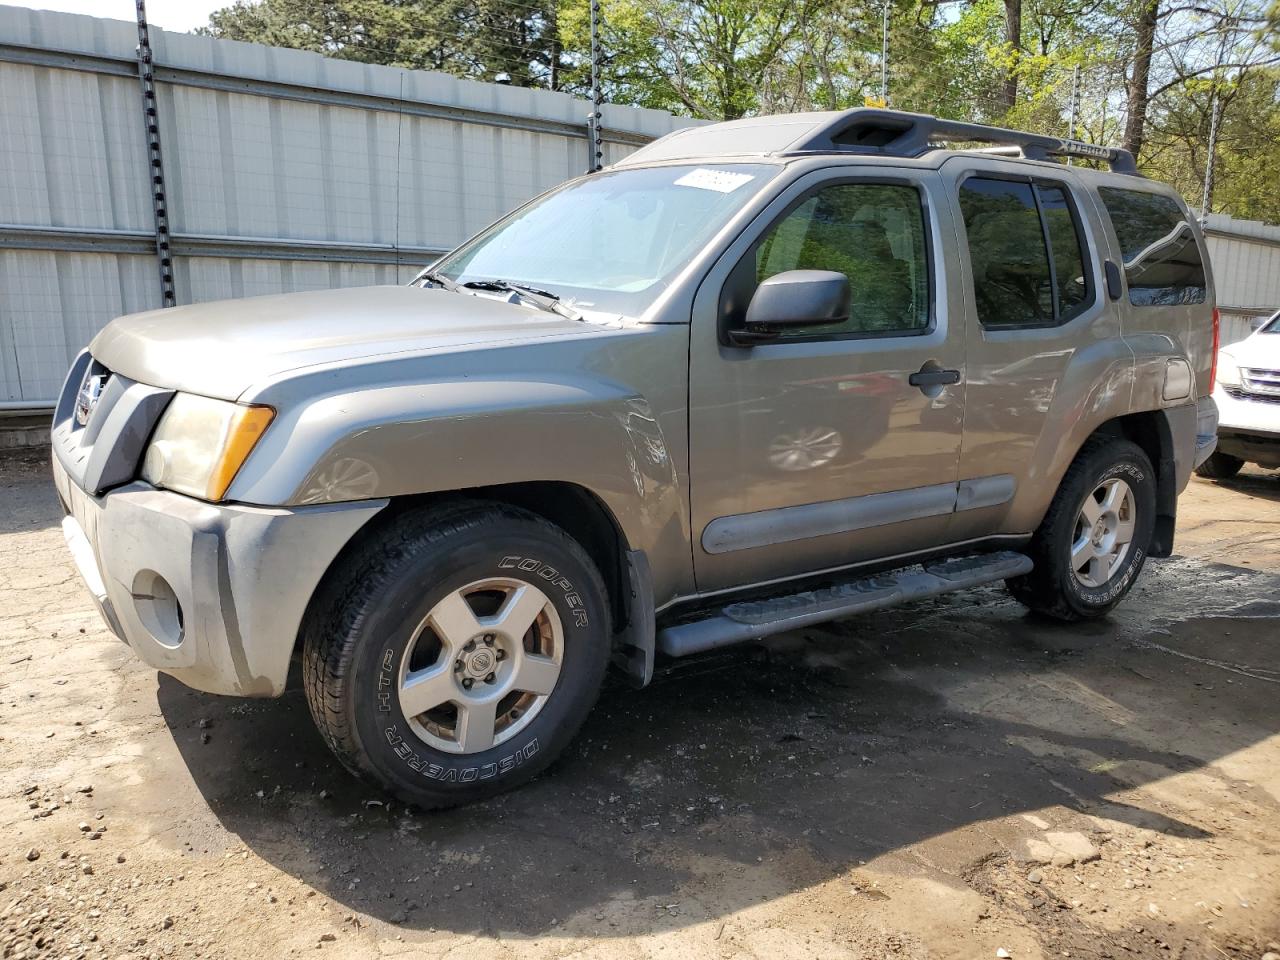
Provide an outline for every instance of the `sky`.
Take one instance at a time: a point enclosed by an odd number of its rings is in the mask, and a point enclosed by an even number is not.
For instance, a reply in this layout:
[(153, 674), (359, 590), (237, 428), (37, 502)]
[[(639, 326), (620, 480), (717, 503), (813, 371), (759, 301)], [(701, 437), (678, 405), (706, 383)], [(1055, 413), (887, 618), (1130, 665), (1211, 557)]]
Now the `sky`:
[[(146, 0), (147, 18), (152, 25), (172, 31), (189, 31), (198, 26), (207, 25), (209, 12), (230, 5), (232, 0)], [(0, 0), (4, 4), (54, 11), (83, 14), (106, 18), (133, 21), (136, 16), (135, 0)]]

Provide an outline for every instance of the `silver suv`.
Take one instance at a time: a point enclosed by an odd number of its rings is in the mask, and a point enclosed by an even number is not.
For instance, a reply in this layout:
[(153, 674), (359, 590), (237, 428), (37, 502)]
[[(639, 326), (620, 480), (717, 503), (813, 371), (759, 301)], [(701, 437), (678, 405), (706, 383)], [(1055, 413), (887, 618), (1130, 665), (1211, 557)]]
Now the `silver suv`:
[(605, 171), (558, 186), (437, 261), (410, 285), (305, 293), (181, 307), (114, 320), (74, 362), (54, 418), (54, 469), (68, 543), (107, 623), (145, 662), (200, 690), (240, 696), (281, 695), (297, 652), (309, 705), (322, 734), (348, 769), (423, 807), (454, 805), (528, 781), (566, 746), (592, 707), (610, 663), (638, 686), (651, 680), (656, 654), (679, 657), (932, 595), (1002, 580), (1027, 607), (1064, 620), (1102, 616), (1128, 592), (1147, 557), (1171, 553), (1177, 496), (1215, 444), (1213, 289), (1199, 228), (1173, 190), (1137, 176), (1131, 155), (1120, 150), (909, 114), (865, 109), (744, 120), (674, 132)]

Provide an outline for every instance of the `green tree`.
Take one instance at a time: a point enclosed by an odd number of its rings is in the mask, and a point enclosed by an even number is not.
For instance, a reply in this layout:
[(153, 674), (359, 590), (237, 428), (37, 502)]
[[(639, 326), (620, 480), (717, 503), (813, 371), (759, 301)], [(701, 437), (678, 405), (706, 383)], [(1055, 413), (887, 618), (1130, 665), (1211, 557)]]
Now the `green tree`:
[[(763, 92), (779, 81), (779, 71), (800, 54), (802, 39), (817, 13), (835, 0), (602, 0), (604, 64), (610, 99), (650, 107), (669, 109), (701, 118), (728, 120), (759, 111)], [(566, 49), (576, 52), (575, 83), (583, 89), (589, 68), (585, 55), (588, 48), (589, 0), (566, 0), (560, 16)]]
[(237, 0), (232, 5), (211, 14), (209, 26), (201, 31), (211, 36), (313, 51), (342, 59), (448, 72), (467, 78), (560, 89), (562, 58), (556, 0)]
[(1280, 161), (1280, 69), (1266, 68), (1248, 71), (1220, 82), (1204, 79), (1187, 84), (1176, 97), (1166, 98), (1150, 119), (1150, 132), (1145, 167), (1150, 174), (1174, 185), (1197, 206), (1200, 201), (1208, 156), (1208, 143), (1214, 95), (1219, 99), (1219, 121), (1211, 211), (1280, 224), (1280, 193), (1277, 189)]
[[(1075, 131), (1084, 140), (1129, 146), (1147, 171), (1177, 184), (1186, 196), (1197, 201), (1204, 170), (1211, 104), (1216, 93), (1222, 108), (1214, 208), (1245, 216), (1279, 219), (1275, 170), (1280, 169), (1279, 0), (889, 0), (888, 102), (893, 107), (1059, 135), (1068, 134), (1073, 74), (1081, 80)], [(716, 120), (767, 113), (857, 106), (880, 92), (883, 0), (600, 0), (604, 99)], [(589, 0), (239, 0), (212, 15), (207, 34), (303, 49), (352, 60), (450, 72), (459, 76), (587, 94), (589, 84)]]

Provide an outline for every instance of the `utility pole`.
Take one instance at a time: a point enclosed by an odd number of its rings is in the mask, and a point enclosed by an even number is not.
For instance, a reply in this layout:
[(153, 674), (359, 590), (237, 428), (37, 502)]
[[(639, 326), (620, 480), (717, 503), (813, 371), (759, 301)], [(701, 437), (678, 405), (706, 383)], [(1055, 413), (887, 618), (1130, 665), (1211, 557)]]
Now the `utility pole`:
[(155, 248), (158, 264), (163, 308), (177, 305), (173, 273), (168, 212), (160, 141), (157, 102), (154, 81), (154, 67), (144, 0), (136, 0), (138, 36), (137, 57), (143, 104), (147, 148), (149, 189), (153, 202)]
[(1080, 66), (1076, 64), (1073, 68), (1072, 85), (1070, 98), (1068, 139), (1076, 139), (1077, 114), (1080, 101)]
[(599, 38), (599, 28), (601, 16), (599, 0), (590, 0), (590, 85), (591, 113), (588, 120), (589, 152), (589, 161), (588, 172), (599, 171), (603, 165), (601, 118), (602, 97), (600, 72), (601, 62), (601, 52)]
[[(1080, 68), (1078, 64), (1073, 67), (1073, 72), (1069, 113), (1068, 140), (1076, 140), (1076, 129), (1077, 113), (1079, 102), (1079, 92)], [(1072, 158), (1068, 155), (1067, 164), (1072, 166)]]
[(889, 31), (890, 0), (884, 0), (882, 15), (882, 46), (881, 69), (880, 98), (883, 106), (888, 107), (888, 65)]
[(1203, 222), (1209, 216), (1212, 195), (1213, 181), (1213, 171), (1216, 148), (1217, 131), (1219, 122), (1220, 106), (1218, 94), (1216, 89), (1213, 96), (1211, 111), (1211, 119), (1208, 146), (1208, 153), (1205, 172), (1201, 208), (1201, 217)]

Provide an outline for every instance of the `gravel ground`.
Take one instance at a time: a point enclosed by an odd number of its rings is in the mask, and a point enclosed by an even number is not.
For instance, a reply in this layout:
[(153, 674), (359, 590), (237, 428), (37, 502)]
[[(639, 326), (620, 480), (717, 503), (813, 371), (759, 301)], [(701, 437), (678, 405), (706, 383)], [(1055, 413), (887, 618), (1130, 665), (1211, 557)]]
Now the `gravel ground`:
[(0, 952), (2, 957), (278, 957), (301, 953), (357, 958), (610, 958), (1167, 957), (1280, 959), (1280, 474), (1251, 472), (1223, 485), (1196, 480), (1183, 499), (1178, 558), (1150, 564), (1127, 603), (1107, 622), (1065, 627), (1029, 617), (997, 588), (918, 604), (668, 668), (646, 692), (610, 685), (581, 737), (553, 771), (525, 789), (457, 812), (425, 815), (389, 802), (339, 769), (313, 731), (298, 688), (276, 701), (240, 701), (198, 694), (142, 666), (100, 624), (68, 561), (46, 465), (9, 456), (0, 465)]

